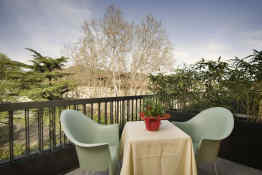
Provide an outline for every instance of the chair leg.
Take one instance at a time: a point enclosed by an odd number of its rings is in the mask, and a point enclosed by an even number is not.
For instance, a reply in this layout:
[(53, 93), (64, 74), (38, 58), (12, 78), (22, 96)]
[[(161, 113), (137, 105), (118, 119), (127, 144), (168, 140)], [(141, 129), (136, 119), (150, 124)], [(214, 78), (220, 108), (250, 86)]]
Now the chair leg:
[(218, 175), (217, 170), (216, 162), (215, 161), (214, 166), (215, 175)]

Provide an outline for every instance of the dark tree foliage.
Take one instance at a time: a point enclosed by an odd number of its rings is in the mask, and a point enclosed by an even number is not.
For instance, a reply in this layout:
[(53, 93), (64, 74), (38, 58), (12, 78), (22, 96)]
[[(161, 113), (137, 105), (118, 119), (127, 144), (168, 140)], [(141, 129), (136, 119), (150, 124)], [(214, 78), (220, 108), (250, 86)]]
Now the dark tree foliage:
[(27, 51), (28, 50), (33, 53), (33, 60), (31, 60), (32, 64), (29, 69), (30, 69), (27, 73), (27, 74), (24, 85), (28, 87), (31, 91), (26, 91), (27, 94), (30, 98), (35, 99), (42, 99), (53, 100), (62, 99), (65, 93), (71, 91), (74, 86), (72, 82), (64, 78), (69, 75), (71, 74), (69, 73), (61, 72), (69, 58), (64, 57), (56, 58), (47, 57), (42, 55), (38, 52), (32, 49), (27, 48)]
[(184, 66), (183, 68), (179, 68), (175, 69), (175, 74), (167, 75), (160, 74), (156, 75), (149, 75), (149, 79), (150, 79), (148, 88), (153, 92), (156, 94), (158, 94), (160, 98), (165, 96), (169, 94), (171, 94), (177, 98), (181, 103), (182, 106), (185, 106), (186, 102), (190, 101), (191, 99), (195, 99), (195, 95), (197, 91), (198, 93), (200, 89), (199, 87), (193, 85), (197, 84), (195, 75), (196, 75), (195, 71), (190, 67), (188, 67)]
[(175, 95), (181, 108), (193, 110), (201, 110), (213, 106), (223, 106), (228, 108), (235, 112), (239, 112), (257, 116), (262, 112), (259, 112), (259, 104), (262, 104), (262, 51), (253, 50), (253, 54), (241, 59), (237, 57), (233, 59), (222, 62), (220, 56), (216, 61), (203, 59), (200, 61), (192, 65), (186, 65), (182, 68), (178, 68), (175, 70), (175, 74), (165, 76), (161, 74), (157, 75), (150, 75), (149, 77), (150, 81), (149, 88), (153, 93), (162, 94), (171, 94)]
[(21, 90), (19, 87), (19, 80), (23, 74), (23, 68), (25, 68), (28, 66), (24, 64), (16, 61), (14, 61), (9, 58), (4, 54), (0, 53), (0, 103), (10, 101), (15, 101), (17, 95), (18, 96), (20, 94)]
[(38, 52), (32, 49), (26, 49), (33, 53), (33, 59), (31, 60), (32, 64), (28, 65), (20, 62), (14, 61), (9, 58), (4, 54), (0, 54), (0, 102), (9, 102), (18, 101), (19, 97), (24, 96), (29, 98), (33, 100), (55, 100), (64, 98), (64, 94), (68, 92), (74, 88), (74, 85), (72, 81), (65, 78), (72, 74), (66, 73), (63, 70), (65, 64), (69, 59), (65, 57), (55, 58), (47, 57), (42, 55)]
[(262, 99), (262, 51), (253, 50), (253, 54), (241, 59), (237, 57), (230, 61), (232, 61), (232, 70), (230, 75), (231, 75), (227, 84), (228, 87), (232, 95), (238, 102), (238, 103), (242, 109), (244, 108), (246, 113), (253, 115), (257, 115), (259, 111), (259, 105), (260, 103), (262, 107), (261, 101)]
[(216, 61), (208, 60), (203, 59), (195, 64), (193, 68), (194, 69), (196, 73), (195, 77), (196, 77), (198, 82), (202, 89), (198, 96), (199, 96), (199, 98), (198, 102), (202, 103), (206, 106), (228, 106), (228, 104), (232, 103), (232, 98), (231, 100), (230, 95), (227, 90), (226, 83), (230, 75), (229, 63), (222, 61), (220, 56)]

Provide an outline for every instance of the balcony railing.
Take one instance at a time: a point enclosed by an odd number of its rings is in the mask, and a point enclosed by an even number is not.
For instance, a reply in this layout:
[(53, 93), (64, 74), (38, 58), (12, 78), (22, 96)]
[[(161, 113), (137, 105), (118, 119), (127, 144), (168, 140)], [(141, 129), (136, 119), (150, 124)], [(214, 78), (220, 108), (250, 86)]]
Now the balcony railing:
[(141, 95), (139, 96), (129, 96), (119, 97), (97, 98), (84, 99), (70, 100), (65, 100), (41, 102), (12, 103), (0, 104), (0, 127), (4, 132), (0, 131), (0, 165), (4, 163), (12, 163), (14, 160), (23, 158), (31, 155), (49, 151), (53, 152), (53, 151), (70, 143), (65, 136), (61, 128), (60, 117), (61, 111), (65, 109), (73, 109), (82, 111), (86, 115), (100, 123), (106, 124), (119, 123), (121, 129), (127, 121), (140, 120), (139, 112), (141, 112), (143, 103), (145, 98), (150, 98), (158, 102), (168, 102), (169, 106), (175, 106), (175, 99), (171, 96), (167, 96), (159, 98), (153, 95)]
[[(175, 97), (170, 95), (166, 96), (143, 95), (141, 96), (132, 96), (118, 97), (100, 98), (38, 102), (12, 103), (0, 104), (0, 169), (2, 174), (63, 174), (79, 167), (78, 161), (74, 147), (66, 138), (61, 128), (60, 119), (60, 114), (63, 109), (75, 109), (81, 111), (94, 120), (100, 123), (107, 124), (116, 123), (120, 123), (120, 132), (126, 122), (132, 120), (140, 120), (139, 112), (141, 112), (145, 98), (150, 98), (159, 103), (165, 103), (169, 108), (178, 109), (181, 105), (177, 104)], [(261, 122), (249, 121), (235, 116), (235, 127), (230, 137), (221, 143), (219, 157), (250, 166), (254, 168), (261, 169), (261, 155), (260, 150), (262, 143), (258, 138), (262, 128)], [(170, 110), (169, 112), (172, 116), (170, 120), (183, 121), (190, 119), (196, 113), (182, 110)]]

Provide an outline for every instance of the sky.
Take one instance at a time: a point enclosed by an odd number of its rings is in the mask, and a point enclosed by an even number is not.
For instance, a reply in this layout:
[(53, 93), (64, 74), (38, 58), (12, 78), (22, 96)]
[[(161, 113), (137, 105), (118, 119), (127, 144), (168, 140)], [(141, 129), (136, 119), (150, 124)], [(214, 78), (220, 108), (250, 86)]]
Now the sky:
[(68, 54), (66, 48), (78, 40), (81, 36), (81, 27), (84, 21), (90, 19), (103, 17), (106, 9), (109, 5), (113, 4), (120, 8), (127, 19), (138, 22), (142, 20), (149, 13), (161, 21), (174, 48), (174, 57), (177, 66), (184, 63), (193, 63), (197, 61), (201, 58), (215, 59), (220, 56), (225, 59), (230, 59), (236, 56), (241, 58), (251, 54), (253, 49), (262, 50), (262, 0), (161, 0), (92, 0), (0, 0), (0, 52), (15, 60), (28, 63), (32, 58), (31, 53), (24, 48), (30, 48), (34, 49), (45, 55), (53, 57), (57, 57)]

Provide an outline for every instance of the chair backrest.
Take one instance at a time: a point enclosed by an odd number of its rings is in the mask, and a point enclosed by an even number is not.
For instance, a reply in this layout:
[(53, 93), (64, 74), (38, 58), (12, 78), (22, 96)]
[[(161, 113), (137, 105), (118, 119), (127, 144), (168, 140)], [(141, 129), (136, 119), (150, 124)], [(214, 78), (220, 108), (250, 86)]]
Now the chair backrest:
[(70, 141), (76, 144), (75, 142), (89, 143), (93, 143), (92, 142), (93, 139), (92, 134), (94, 131), (96, 123), (82, 113), (78, 111), (72, 110), (64, 110), (63, 112), (62, 110), (60, 121), (61, 119), (61, 125), (63, 129), (65, 134)]
[(199, 140), (199, 139), (203, 138), (207, 138), (212, 139), (221, 140), (229, 136), (232, 131), (234, 126), (234, 122), (233, 115), (228, 109), (221, 107), (213, 107), (202, 111), (190, 120), (188, 122), (192, 124), (194, 127), (193, 135), (193, 139)]

